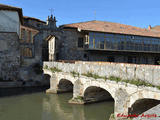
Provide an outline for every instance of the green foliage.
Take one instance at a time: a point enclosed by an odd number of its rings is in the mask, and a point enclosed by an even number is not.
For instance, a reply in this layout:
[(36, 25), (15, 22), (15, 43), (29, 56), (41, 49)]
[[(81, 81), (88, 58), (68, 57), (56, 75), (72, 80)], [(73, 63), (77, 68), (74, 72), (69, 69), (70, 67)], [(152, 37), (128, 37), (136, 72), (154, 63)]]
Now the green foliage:
[(46, 65), (45, 64), (44, 69), (48, 69), (48, 66)]
[(118, 77), (112, 76), (111, 76), (107, 79), (118, 82), (122, 81), (122, 79)]
[(63, 71), (55, 67), (51, 68), (48, 69), (50, 70), (54, 73), (57, 72), (61, 72)]
[(73, 72), (69, 72), (71, 73), (73, 77), (79, 77), (80, 74), (74, 71), (71, 71)]
[(158, 87), (156, 88), (160, 89), (160, 86), (155, 86), (151, 84), (141, 80), (125, 80), (118, 77), (112, 76), (111, 76), (107, 79), (118, 82), (123, 82), (132, 84), (137, 86), (141, 86), (154, 87)]
[(95, 79), (105, 79), (106, 81), (106, 77), (103, 77), (96, 74), (90, 73), (92, 72), (87, 72), (87, 74), (81, 74), (87, 77), (91, 77)]
[(77, 96), (75, 99), (83, 100), (84, 98), (81, 96)]

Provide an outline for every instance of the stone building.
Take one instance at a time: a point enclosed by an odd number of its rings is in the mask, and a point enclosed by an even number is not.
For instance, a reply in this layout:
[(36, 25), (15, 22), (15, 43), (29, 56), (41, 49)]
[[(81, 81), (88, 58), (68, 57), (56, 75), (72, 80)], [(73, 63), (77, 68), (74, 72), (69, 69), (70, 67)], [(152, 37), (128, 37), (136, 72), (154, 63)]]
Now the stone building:
[[(62, 25), (59, 27), (55, 26), (57, 21), (54, 15), (48, 16), (48, 17), (46, 22), (32, 17), (23, 17), (22, 10), (21, 8), (14, 7), (0, 4), (0, 15), (2, 16), (0, 20), (0, 55), (1, 53), (0, 62), (0, 77), (7, 80), (11, 79), (15, 79), (38, 81), (43, 81), (44, 77), (42, 73), (38, 74), (37, 70), (40, 69), (43, 64), (43, 61), (53, 61), (70, 60), (77, 61), (75, 60), (86, 61), (97, 61), (120, 62), (126, 63), (147, 64), (159, 64), (160, 58), (160, 31), (155, 28), (150, 26), (148, 29), (144, 29), (127, 25), (115, 23), (100, 21), (92, 21), (77, 23)], [(14, 69), (14, 73), (10, 72)]]
[(20, 26), (23, 22), (23, 20), (22, 9), (20, 8), (4, 5), (0, 4), (0, 79), (3, 80), (18, 80), (19, 73), (19, 69), (21, 64), (20, 59), (20, 46), (19, 42), (20, 34)]
[(65, 32), (66, 34), (68, 31), (68, 36), (66, 36), (66, 41), (65, 39), (64, 43), (66, 47), (61, 49), (67, 49), (63, 51), (65, 54), (59, 59), (76, 60), (101, 61), (116, 62), (130, 63), (143, 64), (159, 64), (160, 56), (160, 31), (158, 31), (150, 29), (144, 29), (127, 25), (115, 23), (100, 21), (87, 21), (89, 22), (85, 22), (70, 24), (62, 25), (61, 27)]
[[(92, 21), (63, 25), (59, 27), (56, 26), (56, 18), (51, 15), (47, 20), (46, 24), (40, 25), (39, 29), (38, 27), (39, 33), (35, 37), (35, 54), (34, 58), (35, 62), (43, 63), (43, 61), (64, 60), (71, 60), (94, 61), (98, 61), (119, 62), (127, 63), (146, 64), (159, 64), (160, 56), (160, 32), (156, 30), (151, 30), (150, 28), (144, 29), (127, 25), (115, 23), (100, 21)], [(51, 42), (53, 45), (51, 48)]]

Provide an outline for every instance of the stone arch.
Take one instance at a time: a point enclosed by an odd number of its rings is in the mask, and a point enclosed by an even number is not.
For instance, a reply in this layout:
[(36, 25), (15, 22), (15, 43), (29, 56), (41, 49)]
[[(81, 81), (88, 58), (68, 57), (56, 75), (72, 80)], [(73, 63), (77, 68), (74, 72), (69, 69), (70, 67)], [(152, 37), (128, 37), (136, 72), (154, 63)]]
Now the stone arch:
[(46, 74), (52, 77), (53, 75), (52, 71), (48, 70), (43, 70), (44, 74)]
[(134, 115), (133, 114), (139, 115), (140, 114), (141, 114), (146, 111), (159, 104), (160, 104), (160, 100), (153, 99), (149, 98), (144, 98), (136, 100), (128, 110), (128, 114)]
[[(128, 109), (128, 113), (133, 114), (133, 113), (138, 114), (140, 114), (157, 105), (160, 104), (160, 94), (156, 93), (158, 92), (146, 91), (148, 92), (144, 91), (140, 91), (138, 92), (137, 92), (131, 95), (130, 98), (129, 108)], [(146, 105), (147, 104), (149, 105)], [(135, 112), (136, 111), (138, 112)]]
[(57, 87), (57, 93), (71, 92), (73, 92), (73, 86), (74, 86), (73, 82), (67, 79), (63, 78), (59, 80)]
[(109, 100), (114, 100), (114, 99), (110, 93), (105, 89), (97, 86), (90, 86), (86, 88), (84, 92), (83, 97), (84, 102), (88, 103), (93, 102), (97, 102)]
[(91, 82), (85, 83), (83, 90), (82, 96), (84, 96), (85, 92), (87, 89), (88, 88), (92, 86), (106, 90), (111, 96), (114, 100), (115, 97), (115, 94), (116, 88), (112, 86), (108, 85), (110, 84), (108, 83), (101, 82), (103, 83), (99, 82), (95, 82), (97, 81), (93, 82), (89, 81)]
[(158, 92), (147, 91), (143, 90), (144, 91), (140, 91), (135, 93), (130, 96), (130, 100), (129, 107), (131, 107), (137, 100), (142, 99), (151, 99), (160, 100), (160, 94), (156, 93)]
[(43, 81), (44, 85), (50, 86), (50, 83), (51, 75), (47, 74), (44, 74), (43, 77)]

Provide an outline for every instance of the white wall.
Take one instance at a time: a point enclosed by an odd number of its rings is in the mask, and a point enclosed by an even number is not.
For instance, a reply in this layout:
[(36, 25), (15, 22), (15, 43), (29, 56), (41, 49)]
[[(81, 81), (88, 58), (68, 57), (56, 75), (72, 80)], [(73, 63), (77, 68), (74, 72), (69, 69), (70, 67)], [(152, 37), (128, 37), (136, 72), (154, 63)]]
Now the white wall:
[(17, 11), (10, 11), (4, 10), (0, 10), (0, 33), (1, 31), (4, 32), (2, 31), (9, 32), (17, 32), (18, 35), (20, 35), (20, 22), (19, 15)]
[(50, 54), (54, 54), (55, 52), (55, 37), (52, 37), (49, 41), (49, 52)]

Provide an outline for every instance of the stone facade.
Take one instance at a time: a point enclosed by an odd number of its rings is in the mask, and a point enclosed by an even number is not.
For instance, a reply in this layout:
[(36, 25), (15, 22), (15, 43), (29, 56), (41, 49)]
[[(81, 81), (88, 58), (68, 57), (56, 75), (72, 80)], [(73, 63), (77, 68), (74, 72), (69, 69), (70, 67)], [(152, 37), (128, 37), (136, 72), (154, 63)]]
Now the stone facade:
[(19, 38), (17, 34), (17, 33), (0, 32), (0, 78), (1, 76), (3, 80), (14, 80), (14, 81), (18, 80), (20, 64), (20, 49)]

